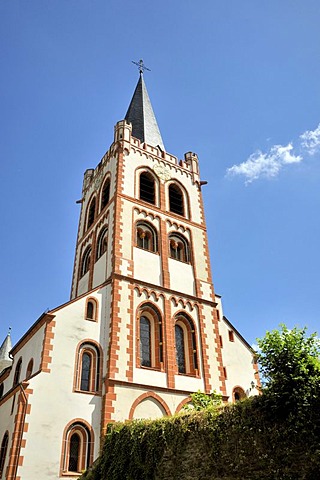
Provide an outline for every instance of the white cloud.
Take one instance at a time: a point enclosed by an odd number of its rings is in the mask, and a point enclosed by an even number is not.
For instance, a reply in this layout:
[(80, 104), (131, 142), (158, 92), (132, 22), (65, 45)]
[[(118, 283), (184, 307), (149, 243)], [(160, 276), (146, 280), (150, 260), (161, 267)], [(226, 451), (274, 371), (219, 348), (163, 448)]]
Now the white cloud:
[(311, 131), (307, 131), (300, 135), (300, 139), (302, 140), (301, 145), (304, 149), (305, 148), (310, 155), (313, 155), (319, 150), (320, 146), (320, 123), (317, 128), (315, 130)]
[(293, 154), (293, 146), (291, 142), (287, 146), (275, 145), (270, 149), (268, 153), (264, 153), (260, 151), (254, 153), (244, 162), (238, 165), (235, 165), (227, 169), (227, 175), (243, 175), (245, 178), (245, 184), (248, 184), (259, 178), (271, 178), (277, 176), (284, 165), (302, 162), (302, 156)]

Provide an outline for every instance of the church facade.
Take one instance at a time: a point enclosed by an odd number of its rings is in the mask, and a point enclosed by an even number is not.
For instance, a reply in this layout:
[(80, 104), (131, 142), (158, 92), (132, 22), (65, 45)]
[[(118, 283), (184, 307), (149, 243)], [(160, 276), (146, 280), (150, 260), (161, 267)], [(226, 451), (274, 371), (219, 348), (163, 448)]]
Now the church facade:
[(209, 393), (214, 390), (222, 394), (225, 401), (231, 402), (257, 393), (258, 375), (254, 354), (248, 344), (223, 314), (221, 299), (213, 290), (203, 203), (198, 156), (190, 151), (180, 160), (166, 152), (145, 85), (142, 70), (125, 119), (116, 123), (113, 143), (96, 168), (85, 171), (82, 190), (81, 207), (70, 301), (42, 315), (12, 349), (9, 334), (0, 348), (0, 478), (29, 480), (40, 479), (77, 478), (98, 456), (107, 423), (138, 418), (155, 418), (176, 413), (190, 400), (190, 393), (200, 390)]

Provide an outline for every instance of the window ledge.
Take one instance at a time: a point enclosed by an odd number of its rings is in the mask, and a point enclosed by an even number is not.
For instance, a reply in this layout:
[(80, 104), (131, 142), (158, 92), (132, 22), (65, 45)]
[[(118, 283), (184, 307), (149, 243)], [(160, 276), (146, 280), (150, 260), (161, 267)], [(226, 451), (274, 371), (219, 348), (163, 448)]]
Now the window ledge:
[(164, 372), (165, 370), (160, 367), (151, 367), (141, 366), (141, 365), (137, 367), (144, 370), (153, 371)]
[(100, 398), (101, 394), (102, 393), (95, 391), (83, 391), (79, 389), (74, 389), (73, 392), (76, 393), (84, 394), (94, 396), (99, 396)]
[(158, 255), (159, 257), (160, 253), (158, 251), (154, 251), (146, 249), (143, 248), (138, 246), (139, 245), (134, 245), (136, 249), (137, 248), (144, 251), (154, 254)]

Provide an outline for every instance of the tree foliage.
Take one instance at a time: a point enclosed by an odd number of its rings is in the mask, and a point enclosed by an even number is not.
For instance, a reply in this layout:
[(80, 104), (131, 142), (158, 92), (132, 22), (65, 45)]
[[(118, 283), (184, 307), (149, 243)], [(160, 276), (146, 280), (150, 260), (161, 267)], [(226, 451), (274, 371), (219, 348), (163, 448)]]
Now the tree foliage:
[(189, 410), (200, 411), (205, 409), (214, 410), (222, 404), (222, 395), (214, 391), (210, 394), (206, 394), (198, 390), (197, 392), (190, 394), (191, 402), (183, 407), (183, 410)]
[(260, 349), (258, 356), (258, 360), (263, 380), (263, 393), (277, 403), (277, 405), (290, 411), (304, 408), (310, 406), (314, 402), (319, 400), (320, 388), (320, 343), (319, 339), (315, 333), (307, 336), (307, 328), (300, 329), (296, 327), (292, 329), (288, 329), (285, 325), (281, 325), (279, 330), (274, 330), (266, 333), (265, 337), (258, 340), (258, 345)]

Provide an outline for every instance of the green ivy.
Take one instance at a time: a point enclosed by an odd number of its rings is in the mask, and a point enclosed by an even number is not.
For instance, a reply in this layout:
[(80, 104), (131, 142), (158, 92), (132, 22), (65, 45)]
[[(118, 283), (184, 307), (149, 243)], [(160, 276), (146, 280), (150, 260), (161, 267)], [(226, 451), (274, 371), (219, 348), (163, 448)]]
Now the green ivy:
[(175, 416), (156, 420), (138, 420), (121, 423), (110, 424), (106, 436), (102, 454), (92, 469), (85, 473), (81, 478), (88, 480), (254, 480), (314, 480), (319, 477), (320, 463), (320, 416), (319, 409), (305, 411), (304, 420), (297, 429), (285, 420), (275, 419), (263, 396), (214, 409), (205, 408), (201, 411), (188, 411)]

